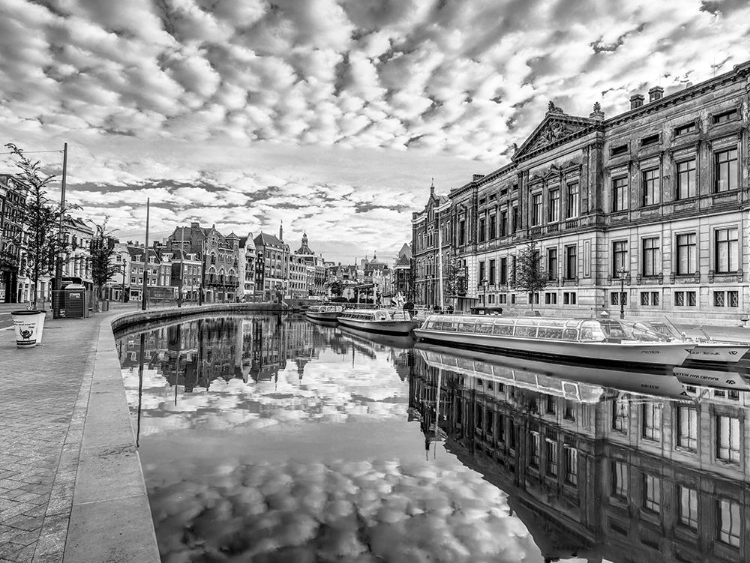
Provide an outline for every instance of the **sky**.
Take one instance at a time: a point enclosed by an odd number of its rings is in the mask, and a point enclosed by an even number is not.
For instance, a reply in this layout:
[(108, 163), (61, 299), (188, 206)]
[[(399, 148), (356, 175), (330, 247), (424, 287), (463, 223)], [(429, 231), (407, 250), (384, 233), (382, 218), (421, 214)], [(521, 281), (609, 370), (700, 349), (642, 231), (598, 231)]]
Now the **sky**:
[[(178, 225), (199, 222), (227, 234), (284, 233), (284, 240), (296, 251), (305, 232), (313, 251), (332, 261), (350, 263), (365, 256), (388, 260), (411, 238), (411, 213), (424, 209), (432, 182), (440, 195), (509, 163), (512, 143), (521, 144), (543, 118), (550, 100), (570, 115), (588, 116), (597, 101), (608, 118), (628, 110), (630, 96), (660, 84), (667, 95), (691, 83), (698, 83), (750, 59), (750, 4), (744, 0), (247, 0), (229, 2), (217, 0), (0, 0), (0, 130), (4, 143), (14, 143), (42, 162), (47, 173), (61, 175), (63, 143), (68, 143), (67, 198), (81, 206), (80, 216), (100, 222), (105, 218), (121, 240), (144, 240), (147, 198), (150, 202), (150, 240), (164, 238)], [(0, 172), (14, 171), (8, 155), (0, 155)]]

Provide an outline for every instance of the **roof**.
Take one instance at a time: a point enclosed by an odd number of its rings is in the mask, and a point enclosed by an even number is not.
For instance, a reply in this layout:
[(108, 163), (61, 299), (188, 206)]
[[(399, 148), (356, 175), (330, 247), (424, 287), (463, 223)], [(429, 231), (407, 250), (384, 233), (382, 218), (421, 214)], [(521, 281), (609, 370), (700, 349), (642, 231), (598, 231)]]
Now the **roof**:
[(262, 232), (257, 236), (255, 237), (254, 241), (256, 245), (269, 246), (275, 246), (281, 248), (283, 248), (287, 245), (276, 236)]

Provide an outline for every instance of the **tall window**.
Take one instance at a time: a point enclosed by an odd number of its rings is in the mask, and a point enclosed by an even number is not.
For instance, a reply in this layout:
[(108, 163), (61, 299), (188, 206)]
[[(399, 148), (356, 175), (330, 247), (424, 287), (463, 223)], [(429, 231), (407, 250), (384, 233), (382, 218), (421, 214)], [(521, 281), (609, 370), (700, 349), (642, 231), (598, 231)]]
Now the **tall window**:
[(696, 160), (694, 159), (689, 160), (677, 163), (677, 199), (681, 200), (697, 196), (696, 169)]
[(697, 530), (698, 520), (698, 496), (696, 490), (679, 484), (680, 505), (679, 506), (679, 523), (682, 525), (694, 530)]
[(514, 233), (519, 229), (520, 225), (519, 226), (518, 213), (518, 208), (519, 207), (516, 206), (512, 207), (511, 218), (511, 232)]
[(656, 276), (661, 270), (658, 259), (659, 249), (659, 239), (655, 237), (643, 239), (643, 258), (642, 271), (644, 276)]
[(661, 403), (657, 403), (652, 402), (642, 404), (642, 437), (649, 440), (657, 441), (661, 440), (662, 416), (662, 407)]
[(508, 228), (508, 215), (507, 211), (501, 211), (500, 218), (500, 235), (504, 237), (508, 234), (507, 230)]
[(490, 259), (489, 264), (489, 284), (491, 285), (495, 285), (496, 273), (496, 260), (494, 259)]
[(530, 433), (529, 466), (537, 468), (539, 467), (540, 453), (540, 436), (538, 432), (532, 431)]
[(642, 205), (644, 206), (653, 205), (658, 203), (659, 175), (658, 169), (653, 169), (642, 172)]
[(660, 513), (660, 503), (661, 483), (659, 478), (648, 474), (643, 474), (643, 507), (652, 512)]
[(725, 416), (716, 416), (716, 425), (717, 435), (716, 439), (717, 449), (717, 458), (726, 461), (739, 464), (741, 451), (740, 446), (740, 422), (738, 418)]
[(511, 270), (510, 277), (513, 284), (515, 284), (517, 280), (517, 275), (516, 277), (517, 269), (517, 257), (512, 255), (511, 260)]
[(497, 228), (496, 215), (490, 215), (489, 220), (489, 240), (493, 240), (498, 237), (497, 236)]
[(566, 214), (566, 218), (574, 218), (579, 216), (579, 183), (572, 183), (567, 186)]
[(578, 485), (578, 461), (577, 450), (570, 446), (566, 445), (564, 446), (565, 462), (565, 482), (572, 485)]
[(547, 466), (547, 473), (552, 476), (557, 476), (559, 463), (558, 458), (558, 443), (555, 441), (546, 438), (545, 442), (546, 446)]
[(612, 427), (613, 429), (626, 434), (630, 415), (630, 404), (627, 396), (621, 395), (613, 405), (613, 410)]
[(479, 242), (485, 242), (486, 238), (486, 220), (483, 216), (479, 221)]
[(738, 243), (738, 228), (730, 228), (728, 229), (717, 229), (715, 232), (715, 270), (720, 273), (733, 272), (737, 271), (739, 262)]
[(740, 547), (741, 521), (740, 504), (726, 499), (717, 500), (717, 532), (718, 540), (723, 543), (735, 547)]
[(507, 275), (507, 258), (500, 258), (500, 279), (499, 284), (503, 285), (507, 284), (508, 280)]
[(558, 222), (560, 219), (560, 189), (554, 189), (549, 192), (549, 213), (548, 222)]
[(677, 408), (678, 428), (677, 446), (694, 451), (697, 451), (698, 435), (698, 422), (697, 411), (694, 407), (682, 406)]
[(624, 210), (627, 208), (626, 201), (627, 203), (626, 188), (627, 178), (625, 177), (612, 179), (612, 211), (615, 212)]
[(479, 264), (479, 268), (478, 275), (479, 283), (483, 283), (485, 280), (485, 262), (480, 260)]
[(696, 264), (696, 233), (685, 234), (677, 235), (677, 275), (693, 274), (697, 271)]
[(532, 213), (531, 220), (531, 225), (536, 226), (540, 225), (542, 221), (542, 194), (533, 194), (532, 197), (532, 205), (531, 209)]
[(628, 476), (628, 468), (624, 462), (616, 461), (612, 461), (612, 475), (611, 492), (612, 496), (623, 499), (627, 499), (629, 489)]
[(714, 182), (715, 192), (720, 192), (738, 189), (738, 159), (737, 148), (728, 150), (715, 153)]
[(613, 277), (619, 278), (621, 270), (628, 270), (627, 265), (627, 241), (617, 241), (613, 243)]
[(465, 220), (460, 220), (459, 223), (459, 239), (458, 244), (462, 247), (465, 243), (465, 235), (466, 229)]
[(569, 280), (576, 279), (578, 274), (577, 253), (577, 246), (575, 245), (565, 246), (565, 278)]
[(557, 248), (550, 248), (547, 252), (547, 267), (548, 279), (553, 280), (557, 279), (558, 264), (557, 263), (558, 258), (557, 255)]

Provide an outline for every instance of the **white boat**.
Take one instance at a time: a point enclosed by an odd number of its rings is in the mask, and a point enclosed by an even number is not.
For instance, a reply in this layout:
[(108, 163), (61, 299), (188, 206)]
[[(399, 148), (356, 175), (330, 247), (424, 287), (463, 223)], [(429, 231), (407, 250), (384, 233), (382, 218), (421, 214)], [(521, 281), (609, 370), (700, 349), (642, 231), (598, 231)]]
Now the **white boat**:
[(344, 311), (338, 318), (338, 321), (341, 325), (361, 330), (384, 334), (406, 335), (410, 334), (412, 330), (420, 324), (419, 320), (412, 319), (410, 314), (406, 311), (397, 309), (353, 309)]
[(707, 386), (725, 389), (732, 389), (740, 391), (750, 391), (750, 384), (746, 378), (739, 372), (735, 370), (719, 369), (708, 369), (705, 364), (695, 361), (689, 361), (682, 365), (675, 367), (673, 371), (678, 380), (685, 384), (695, 386)]
[(416, 347), (428, 365), (495, 382), (524, 388), (581, 402), (594, 403), (616, 396), (612, 389), (638, 394), (668, 397), (685, 400), (690, 400), (685, 387), (671, 371), (611, 369), (581, 365), (573, 362), (565, 363), (519, 358), (479, 352), (453, 349), (445, 346), (417, 343)]
[(609, 363), (643, 365), (681, 365), (695, 345), (671, 341), (666, 337), (645, 328), (640, 328), (613, 320), (548, 318), (542, 317), (499, 317), (476, 315), (430, 315), (414, 333), (418, 340), (454, 346), (494, 351), (510, 355), (543, 356), (574, 359), (580, 362), (603, 364)]
[(344, 309), (342, 305), (336, 305), (327, 304), (323, 305), (311, 305), (305, 312), (305, 316), (309, 319), (320, 321), (336, 321), (339, 316), (343, 313)]
[(687, 359), (698, 362), (727, 363), (737, 363), (745, 357), (750, 348), (750, 344), (741, 342), (733, 342), (710, 339), (706, 334), (706, 339), (692, 339), (681, 333), (668, 321), (654, 320), (633, 323), (637, 326), (642, 324), (674, 341), (689, 343), (694, 345)]

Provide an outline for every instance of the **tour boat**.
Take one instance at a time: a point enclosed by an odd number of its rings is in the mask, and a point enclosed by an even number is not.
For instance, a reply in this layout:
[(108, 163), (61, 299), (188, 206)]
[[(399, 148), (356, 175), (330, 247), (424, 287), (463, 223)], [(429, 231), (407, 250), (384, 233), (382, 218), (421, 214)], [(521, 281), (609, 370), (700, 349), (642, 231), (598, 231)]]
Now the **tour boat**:
[(338, 318), (339, 324), (348, 327), (383, 334), (399, 334), (406, 335), (410, 334), (412, 330), (420, 324), (419, 320), (412, 319), (408, 311), (396, 309), (354, 309), (344, 311)]
[(344, 309), (342, 305), (336, 305), (327, 304), (323, 305), (313, 305), (308, 308), (305, 313), (306, 317), (309, 319), (321, 321), (335, 321), (343, 313)]
[(698, 362), (706, 362), (724, 364), (731, 364), (740, 362), (750, 349), (749, 343), (713, 340), (707, 334), (705, 339), (692, 339), (681, 333), (668, 321), (655, 320), (657, 321), (639, 321), (633, 324), (637, 326), (644, 325), (673, 341), (694, 344), (688, 356), (687, 360)]
[(418, 340), (455, 346), (500, 352), (501, 354), (571, 358), (579, 362), (603, 364), (610, 363), (644, 365), (681, 365), (696, 345), (671, 341), (666, 337), (646, 328), (627, 325), (614, 320), (549, 318), (541, 317), (499, 317), (476, 315), (430, 315), (414, 333)]
[[(678, 380), (685, 384), (693, 386), (707, 386), (725, 389), (731, 389), (739, 391), (750, 391), (750, 384), (746, 370), (738, 371), (731, 365), (731, 369), (720, 369), (722, 366), (711, 366), (703, 362), (688, 359), (683, 365), (675, 367), (673, 371)], [(723, 366), (725, 368), (730, 366)]]
[(418, 342), (416, 347), (429, 366), (471, 376), (488, 381), (524, 388), (581, 402), (598, 402), (616, 396), (612, 389), (633, 393), (666, 397), (691, 401), (686, 388), (670, 370), (647, 370), (609, 369), (600, 367), (584, 366), (574, 362), (560, 362), (536, 360), (472, 351), (461, 350)]

